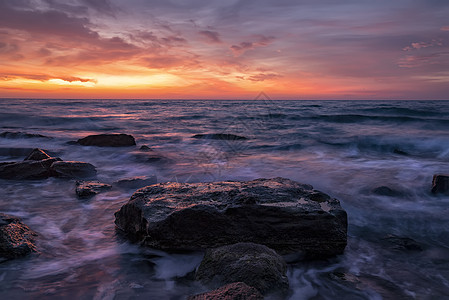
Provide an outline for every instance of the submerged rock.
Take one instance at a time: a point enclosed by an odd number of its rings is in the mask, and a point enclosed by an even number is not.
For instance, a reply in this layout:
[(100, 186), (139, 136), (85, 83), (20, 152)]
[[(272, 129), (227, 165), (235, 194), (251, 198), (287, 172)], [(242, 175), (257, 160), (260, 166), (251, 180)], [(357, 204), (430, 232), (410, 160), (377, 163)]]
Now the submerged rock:
[(51, 170), (56, 177), (77, 178), (90, 178), (96, 176), (96, 168), (92, 164), (83, 162), (73, 161), (56, 161), (51, 166)]
[(77, 181), (76, 184), (76, 193), (79, 198), (86, 198), (91, 197), (97, 194), (110, 189), (112, 188), (112, 186), (108, 184), (103, 183), (96, 181)]
[(213, 134), (197, 134), (193, 136), (192, 137), (192, 138), (201, 139), (206, 139), (225, 140), (246, 140), (249, 138), (242, 136), (235, 135), (233, 134), (215, 133)]
[(145, 152), (153, 151), (151, 148), (146, 145), (142, 145), (139, 149), (140, 151)]
[(155, 176), (137, 176), (135, 177), (129, 178), (125, 178), (114, 182), (114, 186), (115, 185), (121, 188), (128, 189), (136, 189), (155, 184), (157, 183), (157, 177)]
[(36, 252), (35, 239), (37, 235), (36, 233), (29, 229), (29, 227), (21, 222), (19, 218), (6, 214), (0, 213), (0, 257), (3, 258), (10, 259), (25, 256), (31, 253)]
[[(308, 258), (324, 258), (343, 253), (347, 242), (347, 214), (341, 207), (339, 201), (314, 190), (312, 186), (295, 182), (284, 178), (260, 179), (245, 182), (231, 181), (207, 183), (161, 183), (140, 189), (134, 193), (128, 203), (115, 213), (115, 222), (118, 228), (124, 231), (131, 240), (141, 242), (147, 246), (167, 250), (193, 250), (217, 247), (242, 242), (250, 242), (265, 245), (282, 253), (302, 252)], [(311, 200), (318, 194), (319, 201)]]
[(42, 160), (37, 161), (33, 160), (30, 160), (19, 162), (8, 163), (0, 165), (0, 178), (3, 179), (15, 180), (32, 179), (44, 179), (52, 176), (51, 167), (53, 163), (58, 162), (59, 158), (49, 158)]
[(433, 176), (432, 187), (431, 192), (435, 194), (441, 193), (445, 194), (449, 194), (449, 175), (448, 175), (437, 174)]
[(134, 137), (130, 135), (124, 134), (101, 134), (97, 135), (90, 135), (84, 138), (78, 140), (77, 143), (84, 146), (89, 146), (110, 147), (121, 147), (132, 146), (136, 145)]
[(8, 131), (0, 133), (0, 137), (5, 138), (13, 139), (24, 138), (45, 138), (49, 139), (49, 137), (39, 134), (33, 134), (22, 132), (9, 132)]
[(188, 297), (187, 300), (262, 300), (264, 299), (258, 290), (254, 288), (249, 286), (242, 282), (233, 282), (235, 283), (228, 284), (215, 290), (208, 292)]
[(394, 235), (389, 235), (381, 239), (384, 244), (388, 244), (393, 250), (406, 251), (421, 251), (424, 249), (423, 248), (419, 243), (412, 239), (407, 237), (402, 237)]
[(374, 194), (381, 196), (397, 197), (402, 196), (405, 194), (397, 190), (391, 189), (390, 187), (384, 186), (380, 186), (375, 188), (371, 191)]
[(31, 153), (24, 159), (24, 161), (31, 160), (37, 161), (46, 159), (51, 158), (48, 154), (41, 149), (37, 148), (34, 148)]
[(282, 257), (273, 250), (265, 246), (251, 243), (239, 243), (234, 245), (224, 246), (213, 249), (208, 249), (196, 273), (195, 278), (206, 285), (221, 286), (219, 285), (235, 282), (243, 282), (255, 288), (264, 295), (273, 292), (284, 292), (288, 290), (288, 279), (286, 275), (287, 266)]

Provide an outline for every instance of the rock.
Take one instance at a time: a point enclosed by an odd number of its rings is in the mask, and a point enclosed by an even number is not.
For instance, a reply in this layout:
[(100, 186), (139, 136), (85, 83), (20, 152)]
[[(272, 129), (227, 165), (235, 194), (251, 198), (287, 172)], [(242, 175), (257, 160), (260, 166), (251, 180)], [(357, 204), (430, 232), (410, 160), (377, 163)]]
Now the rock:
[(241, 282), (235, 282), (212, 291), (188, 297), (187, 300), (263, 300), (263, 297), (258, 290)]
[(91, 197), (97, 194), (110, 189), (112, 188), (112, 186), (108, 184), (97, 182), (99, 181), (77, 181), (76, 184), (76, 193), (79, 198), (86, 198)]
[(0, 137), (5, 138), (13, 139), (24, 138), (44, 138), (51, 139), (48, 137), (43, 135), (37, 134), (33, 134), (22, 132), (9, 132), (8, 131), (0, 133)]
[(83, 162), (73, 161), (56, 161), (51, 166), (51, 170), (56, 177), (77, 178), (90, 178), (96, 176), (96, 169), (92, 164)]
[(18, 157), (22, 157), (27, 156), (32, 150), (33, 152), (33, 148), (15, 148), (1, 147), (0, 150), (0, 156)]
[(136, 176), (138, 177), (127, 178), (116, 181), (114, 184), (121, 188), (128, 189), (136, 189), (155, 184), (157, 183), (157, 177), (155, 176)]
[(393, 250), (406, 251), (422, 251), (423, 249), (421, 245), (414, 240), (410, 238), (397, 236), (395, 235), (389, 235), (384, 238), (381, 240), (385, 243), (383, 244), (388, 244)]
[(433, 176), (432, 187), (431, 192), (434, 194), (440, 193), (447, 194), (449, 193), (449, 175), (448, 175), (437, 174)]
[(89, 146), (110, 147), (121, 147), (132, 146), (136, 145), (134, 137), (130, 135), (124, 134), (101, 134), (97, 135), (90, 135), (84, 138), (78, 140), (77, 143), (84, 146)]
[[(339, 201), (326, 195), (328, 199), (322, 202), (324, 193), (313, 190), (312, 186), (295, 182), (284, 178), (260, 179), (245, 182), (231, 181), (208, 183), (161, 183), (140, 189), (134, 193), (130, 199), (115, 215), (115, 222), (118, 228), (125, 232), (130, 239), (151, 247), (166, 250), (193, 250), (211, 248), (242, 242), (251, 242), (265, 245), (283, 254), (301, 252), (308, 258), (324, 258), (343, 253), (347, 240), (347, 214), (341, 207)], [(318, 194), (321, 202), (312, 200)]]
[(0, 165), (0, 178), (3, 179), (15, 180), (32, 179), (44, 179), (52, 176), (51, 167), (53, 163), (58, 162), (59, 158), (50, 158), (46, 159), (37, 161), (31, 160), (20, 162), (9, 163)]
[(284, 292), (288, 290), (288, 279), (286, 275), (287, 266), (282, 257), (273, 250), (265, 246), (251, 243), (239, 243), (235, 244), (207, 250), (201, 263), (196, 272), (195, 279), (207, 285), (211, 285), (220, 286), (220, 285), (235, 282), (243, 282), (255, 288), (263, 294), (267, 294), (271, 292)]
[(31, 160), (37, 161), (46, 159), (51, 158), (49, 155), (42, 150), (38, 148), (34, 148), (31, 153), (24, 159), (24, 161)]
[(142, 145), (139, 149), (140, 151), (147, 152), (152, 151), (152, 149), (146, 145)]
[(401, 155), (407, 156), (410, 154), (400, 149), (396, 148), (393, 150), (393, 153)]
[(394, 190), (386, 186), (380, 186), (370, 191), (374, 194), (382, 196), (396, 197), (405, 195), (401, 192), (396, 190)]
[(193, 136), (192, 137), (192, 138), (201, 139), (206, 139), (225, 140), (245, 140), (249, 139), (243, 136), (240, 136), (232, 134), (216, 133), (213, 134), (197, 134)]
[(13, 216), (0, 213), (0, 257), (8, 259), (16, 258), (20, 257), (25, 256), (31, 253), (36, 252), (35, 239), (37, 234), (30, 230), (28, 226), (22, 223), (19, 218)]

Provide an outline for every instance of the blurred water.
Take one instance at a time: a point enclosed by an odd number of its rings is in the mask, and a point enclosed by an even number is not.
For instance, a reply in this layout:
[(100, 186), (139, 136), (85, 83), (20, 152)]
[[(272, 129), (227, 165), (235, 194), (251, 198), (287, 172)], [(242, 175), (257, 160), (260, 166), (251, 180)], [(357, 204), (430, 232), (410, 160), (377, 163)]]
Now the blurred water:
[[(429, 194), (433, 173), (449, 173), (449, 101), (268, 101), (80, 100), (0, 100), (0, 131), (38, 133), (52, 138), (0, 138), (0, 161), (21, 160), (29, 148), (40, 147), (65, 160), (78, 160), (92, 163), (97, 167), (99, 181), (110, 183), (127, 177), (156, 175), (159, 182), (169, 181), (190, 182), (225, 180), (246, 180), (281, 176), (309, 184), (339, 199), (349, 215), (349, 243), (344, 255), (331, 261), (295, 264), (289, 270), (292, 299), (394, 299), (399, 296), (414, 299), (438, 299), (449, 297), (449, 197)], [(129, 198), (133, 191), (114, 189), (89, 200), (77, 200), (74, 181), (49, 179), (40, 181), (0, 181), (0, 211), (19, 216), (39, 234), (39, 256), (0, 264), (0, 293), (9, 299), (21, 298), (142, 299), (181, 299), (204, 289), (184, 276), (196, 268), (202, 253), (186, 256), (141, 249), (116, 236), (113, 215)], [(137, 140), (137, 147), (117, 148), (83, 147), (66, 143), (96, 133), (131, 133)], [(382, 239), (389, 233), (414, 239), (422, 246), (423, 252), (396, 250)], [(193, 135), (204, 133), (229, 133), (245, 136), (248, 140), (229, 141), (193, 139)], [(373, 188), (387, 186), (399, 192), (394, 196), (383, 196), (372, 193)], [(138, 150), (141, 145), (148, 145), (161, 160), (148, 159), (147, 154)], [(340, 280), (334, 276), (335, 272), (346, 273), (358, 280)]]

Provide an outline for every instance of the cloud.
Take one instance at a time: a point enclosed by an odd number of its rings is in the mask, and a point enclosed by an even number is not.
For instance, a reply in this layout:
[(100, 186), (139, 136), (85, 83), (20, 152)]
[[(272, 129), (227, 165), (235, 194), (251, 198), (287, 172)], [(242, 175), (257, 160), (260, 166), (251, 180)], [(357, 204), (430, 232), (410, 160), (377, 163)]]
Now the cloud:
[(108, 0), (79, 0), (81, 1), (81, 3), (85, 4), (90, 8), (95, 10), (101, 13), (114, 15), (115, 10), (111, 4)]
[(439, 29), (442, 31), (449, 31), (449, 26), (444, 26)]
[(199, 31), (199, 34), (206, 38), (210, 43), (222, 43), (221, 38), (220, 40), (220, 35), (218, 32), (214, 31), (206, 30), (202, 30), (204, 31)]
[(270, 80), (282, 77), (281, 75), (274, 73), (258, 73), (260, 74), (253, 75), (247, 78), (248, 80), (253, 81), (261, 81)]
[(411, 46), (404, 47), (403, 50), (406, 51), (410, 51), (415, 49), (419, 50), (419, 49), (432, 47), (439, 46), (443, 46), (442, 40), (435, 40), (435, 39), (430, 42), (417, 42), (411, 43)]
[(246, 41), (242, 42), (237, 45), (232, 45), (230, 48), (231, 50), (234, 54), (234, 56), (239, 56), (249, 50), (252, 50), (258, 47), (263, 47), (267, 46), (272, 43), (275, 39), (275, 38), (271, 36), (267, 37), (263, 35), (259, 35), (256, 41)]
[(68, 82), (79, 82), (86, 83), (90, 82), (92, 83), (96, 83), (96, 80), (88, 78), (84, 78), (72, 76), (63, 76), (43, 74), (21, 73), (0, 73), (0, 78), (5, 81), (11, 80), (22, 79), (41, 81), (43, 82), (53, 80), (60, 80)]

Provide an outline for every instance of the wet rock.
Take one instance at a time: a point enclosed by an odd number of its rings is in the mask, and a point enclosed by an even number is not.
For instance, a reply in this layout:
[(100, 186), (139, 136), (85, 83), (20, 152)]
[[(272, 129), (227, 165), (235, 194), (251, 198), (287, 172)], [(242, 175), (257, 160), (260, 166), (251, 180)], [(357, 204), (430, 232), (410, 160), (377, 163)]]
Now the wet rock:
[(134, 137), (130, 135), (124, 134), (101, 134), (97, 135), (90, 135), (84, 138), (78, 140), (77, 143), (84, 146), (89, 146), (110, 147), (121, 147), (132, 146), (136, 145)]
[(386, 186), (380, 186), (375, 188), (371, 191), (374, 194), (381, 196), (397, 197), (402, 196), (405, 194), (397, 190), (392, 189)]
[(262, 300), (264, 299), (258, 290), (254, 288), (249, 286), (242, 282), (235, 282), (230, 284), (229, 284), (212, 291), (188, 297), (187, 300)]
[(96, 181), (77, 181), (76, 184), (76, 193), (79, 198), (86, 198), (91, 197), (100, 193), (104, 191), (106, 191), (112, 188), (112, 186), (108, 184), (103, 183)]
[(33, 149), (34, 148), (17, 148), (11, 147), (13, 148), (7, 147), (1, 147), (0, 150), (0, 156), (19, 157), (23, 157), (28, 155)]
[(39, 160), (40, 161), (29, 160), (21, 162), (17, 162), (0, 165), (0, 178), (3, 179), (15, 180), (32, 179), (44, 179), (52, 176), (51, 167), (53, 163), (58, 162), (59, 158), (47, 158), (49, 159)]
[(50, 156), (41, 149), (37, 148), (34, 148), (31, 153), (24, 159), (24, 161), (31, 160), (37, 161), (46, 159), (51, 158)]
[(432, 187), (431, 192), (434, 194), (442, 193), (445, 194), (449, 194), (449, 175), (448, 175), (437, 174), (433, 176)]
[(22, 223), (19, 218), (13, 216), (0, 213), (0, 257), (6, 259), (10, 259), (25, 256), (31, 253), (36, 252), (35, 239), (37, 234), (30, 230), (28, 226)]
[(167, 159), (163, 156), (157, 153), (152, 150), (148, 150), (150, 151), (140, 152), (135, 152), (134, 155), (137, 161), (145, 163), (162, 163), (167, 161)]
[(400, 155), (408, 156), (410, 154), (400, 149), (396, 148), (393, 150), (393, 153)]
[(151, 148), (146, 145), (142, 145), (139, 149), (141, 151), (146, 152), (153, 151)]
[(49, 137), (39, 134), (33, 134), (22, 132), (9, 132), (8, 131), (0, 133), (0, 137), (5, 138), (11, 139), (28, 138), (45, 138), (49, 139)]
[(124, 189), (136, 189), (155, 184), (157, 183), (157, 177), (155, 176), (137, 176), (135, 177), (122, 179), (115, 182), (113, 184), (117, 186)]
[(192, 138), (201, 139), (205, 139), (224, 140), (245, 140), (249, 139), (243, 136), (240, 136), (232, 134), (216, 133), (213, 134), (197, 134), (193, 136), (192, 137)]
[(405, 251), (422, 251), (423, 249), (421, 245), (417, 242), (414, 240), (410, 238), (397, 236), (395, 235), (389, 235), (382, 239), (383, 242), (394, 250)]
[(73, 161), (55, 161), (51, 166), (51, 170), (55, 177), (76, 178), (93, 178), (96, 174), (96, 168), (92, 164), (83, 162)]
[(324, 258), (343, 253), (347, 240), (347, 214), (341, 207), (338, 200), (330, 197), (324, 202), (316, 202), (310, 197), (318, 192), (310, 185), (302, 184), (282, 178), (260, 179), (245, 182), (231, 181), (208, 183), (161, 183), (140, 189), (134, 193), (128, 203), (115, 213), (117, 227), (126, 233), (131, 240), (142, 243), (150, 247), (168, 250), (193, 250), (211, 248), (242, 242), (251, 242), (265, 245), (282, 253), (302, 252), (306, 258)]
[(288, 290), (288, 279), (286, 275), (287, 266), (282, 257), (273, 250), (265, 246), (251, 243), (238, 243), (236, 244), (207, 250), (203, 259), (196, 272), (195, 279), (207, 285), (218, 286), (229, 283), (236, 282), (243, 282), (255, 288), (264, 295), (273, 292), (284, 292)]

